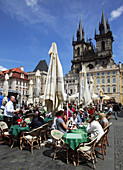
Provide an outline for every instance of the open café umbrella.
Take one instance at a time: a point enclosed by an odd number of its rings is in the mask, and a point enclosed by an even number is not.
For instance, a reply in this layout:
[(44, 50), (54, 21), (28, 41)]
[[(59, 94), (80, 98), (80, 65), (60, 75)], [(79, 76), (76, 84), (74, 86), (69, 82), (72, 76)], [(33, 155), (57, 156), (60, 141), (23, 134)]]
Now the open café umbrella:
[(48, 70), (47, 78), (46, 83), (44, 95), (44, 101), (45, 105), (47, 108), (48, 112), (52, 112), (53, 110), (57, 109), (62, 102), (64, 102), (64, 87), (63, 72), (61, 64), (59, 59), (58, 56), (56, 43), (52, 43), (52, 45), (49, 51), (50, 58), (50, 62)]

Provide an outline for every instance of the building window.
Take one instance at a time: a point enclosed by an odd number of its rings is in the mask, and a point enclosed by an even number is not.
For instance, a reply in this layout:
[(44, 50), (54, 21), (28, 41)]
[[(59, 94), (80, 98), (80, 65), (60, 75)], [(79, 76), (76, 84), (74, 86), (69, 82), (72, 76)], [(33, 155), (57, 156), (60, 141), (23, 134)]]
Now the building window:
[(94, 76), (93, 72), (92, 74), (91, 72), (91, 76)]
[(100, 73), (98, 71), (97, 76), (100, 76)]
[(77, 54), (79, 57), (80, 53), (80, 48), (78, 46), (77, 50)]
[(110, 93), (110, 86), (107, 86), (107, 92)]
[(87, 83), (89, 84), (89, 79), (87, 79)]
[(113, 91), (115, 94), (116, 90), (116, 86), (113, 86)]
[(116, 83), (116, 77), (113, 77), (113, 83)]
[(71, 89), (70, 89), (70, 93), (71, 95), (73, 90)]
[(100, 78), (97, 78), (97, 84), (100, 84)]
[(89, 75), (89, 73), (87, 73), (87, 78)]
[(105, 74), (105, 72), (102, 72), (102, 76), (106, 75)]
[(105, 87), (102, 87), (103, 92), (105, 93)]
[(107, 75), (110, 75), (110, 72), (107, 72)]
[(102, 41), (102, 50), (105, 50), (105, 43), (106, 42)]
[(16, 85), (18, 85), (18, 79), (16, 82)]
[(112, 74), (115, 75), (116, 73), (116, 71), (112, 71)]
[(102, 84), (105, 84), (105, 78), (102, 78)]
[(107, 83), (110, 83), (110, 78), (108, 76), (107, 81)]
[(24, 78), (24, 74), (21, 74), (21, 78)]

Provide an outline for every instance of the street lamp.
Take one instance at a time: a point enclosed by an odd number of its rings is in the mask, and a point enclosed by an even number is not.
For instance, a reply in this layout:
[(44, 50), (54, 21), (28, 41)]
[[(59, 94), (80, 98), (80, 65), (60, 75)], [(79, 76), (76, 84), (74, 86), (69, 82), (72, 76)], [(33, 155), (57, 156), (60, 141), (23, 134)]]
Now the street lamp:
[(103, 95), (103, 90), (99, 87), (97, 87), (98, 93), (98, 95), (100, 99), (100, 111), (102, 111), (102, 100), (104, 96)]

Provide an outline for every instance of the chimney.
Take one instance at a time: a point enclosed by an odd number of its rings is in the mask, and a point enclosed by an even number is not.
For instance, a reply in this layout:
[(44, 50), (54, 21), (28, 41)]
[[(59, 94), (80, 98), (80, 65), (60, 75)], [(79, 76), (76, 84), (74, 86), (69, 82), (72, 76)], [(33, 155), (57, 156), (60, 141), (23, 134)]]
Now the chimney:
[(24, 71), (24, 67), (22, 66), (19, 68), (23, 71)]
[(122, 65), (120, 61), (119, 63), (119, 67), (121, 70)]

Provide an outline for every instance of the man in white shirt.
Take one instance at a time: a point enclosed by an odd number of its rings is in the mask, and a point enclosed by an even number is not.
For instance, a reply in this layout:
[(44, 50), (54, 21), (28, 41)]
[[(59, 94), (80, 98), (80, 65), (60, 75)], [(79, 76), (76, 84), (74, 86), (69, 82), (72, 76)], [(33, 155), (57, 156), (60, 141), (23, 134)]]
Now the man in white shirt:
[(15, 110), (14, 109), (13, 102), (15, 101), (15, 97), (13, 95), (12, 97), (11, 95), (10, 100), (5, 106), (4, 113), (4, 120), (7, 124), (9, 128), (10, 128), (10, 127), (13, 122), (13, 118)]

